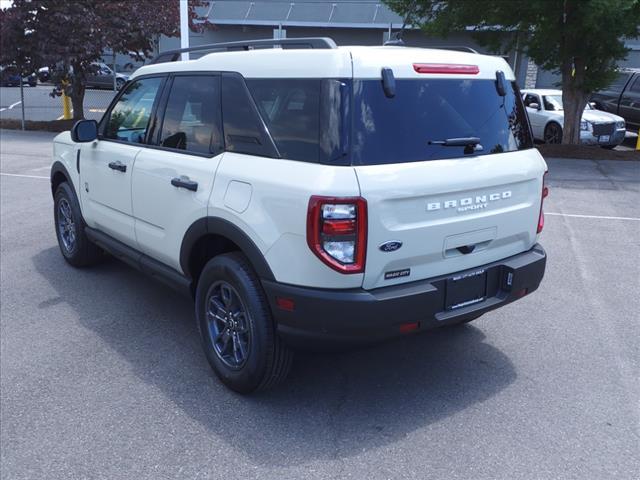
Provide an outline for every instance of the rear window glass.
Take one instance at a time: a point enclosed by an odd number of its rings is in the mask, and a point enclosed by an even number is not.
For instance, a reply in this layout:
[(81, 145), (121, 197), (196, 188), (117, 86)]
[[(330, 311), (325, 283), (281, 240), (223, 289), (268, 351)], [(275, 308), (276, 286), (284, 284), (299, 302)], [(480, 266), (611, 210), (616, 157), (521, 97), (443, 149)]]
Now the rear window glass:
[(346, 143), (348, 139), (347, 124), (345, 117), (348, 101), (349, 88), (346, 82), (334, 79), (248, 79), (247, 85), (274, 142), (283, 158), (308, 162), (339, 163), (344, 159), (347, 150)]
[(313, 162), (317, 162), (319, 158), (319, 137), (320, 79), (303, 80), (305, 79), (290, 80), (255, 79), (246, 81), (248, 86), (282, 157), (287, 158)]
[(222, 76), (222, 96), (223, 126), (226, 149), (227, 151), (275, 158), (277, 155), (270, 138), (257, 109), (254, 101), (247, 89), (244, 79), (239, 74), (225, 73)]
[[(520, 95), (515, 84), (507, 83), (507, 94), (503, 97), (498, 94), (495, 80), (447, 79), (397, 79), (396, 84), (396, 93), (394, 98), (386, 98), (380, 80), (357, 80), (353, 82), (354, 98), (352, 148), (352, 164), (360, 165), (398, 163), (462, 157), (514, 151), (533, 147), (529, 126)], [(468, 137), (480, 138), (480, 142), (471, 153), (465, 153), (465, 146), (446, 146), (441, 144), (447, 140)]]

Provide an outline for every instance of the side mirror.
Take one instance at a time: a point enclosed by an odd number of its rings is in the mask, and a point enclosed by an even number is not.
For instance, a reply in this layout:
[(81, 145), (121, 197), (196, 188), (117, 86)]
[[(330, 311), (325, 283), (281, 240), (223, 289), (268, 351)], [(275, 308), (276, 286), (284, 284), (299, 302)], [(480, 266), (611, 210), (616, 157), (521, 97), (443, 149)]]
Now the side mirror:
[(596, 102), (589, 102), (590, 107), (594, 109), (597, 109), (597, 105)]
[(534, 102), (535, 103), (531, 103), (527, 106), (530, 108), (538, 110), (542, 110), (541, 109), (539, 104)]
[(78, 120), (74, 125), (71, 130), (71, 137), (74, 142), (79, 143), (85, 143), (95, 141), (98, 137), (98, 125), (96, 120)]

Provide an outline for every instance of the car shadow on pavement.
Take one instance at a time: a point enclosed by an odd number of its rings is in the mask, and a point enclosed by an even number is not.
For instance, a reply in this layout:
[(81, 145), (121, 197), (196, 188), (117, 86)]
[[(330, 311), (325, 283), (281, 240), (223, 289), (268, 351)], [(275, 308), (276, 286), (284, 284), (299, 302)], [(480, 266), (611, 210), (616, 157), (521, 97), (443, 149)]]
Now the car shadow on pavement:
[(459, 414), (468, 409), (482, 409), (482, 403), (512, 383), (516, 377), (514, 366), (502, 352), (487, 343), (481, 330), (471, 325), (433, 331), (377, 346), (344, 353), (297, 353), (290, 377), (277, 389), (251, 396), (240, 396), (223, 387), (210, 370), (201, 350), (191, 301), (119, 262), (111, 259), (92, 269), (75, 270), (64, 262), (57, 248), (49, 248), (32, 257), (36, 269), (51, 285), (60, 297), (39, 305), (45, 311), (61, 301), (73, 308), (81, 326), (90, 330), (110, 349), (126, 360), (139, 380), (160, 389), (168, 399), (217, 438), (217, 443), (226, 442), (231, 450), (241, 450), (258, 465), (291, 466), (316, 460), (337, 459), (356, 455), (365, 450), (393, 446), (394, 442), (449, 416)]

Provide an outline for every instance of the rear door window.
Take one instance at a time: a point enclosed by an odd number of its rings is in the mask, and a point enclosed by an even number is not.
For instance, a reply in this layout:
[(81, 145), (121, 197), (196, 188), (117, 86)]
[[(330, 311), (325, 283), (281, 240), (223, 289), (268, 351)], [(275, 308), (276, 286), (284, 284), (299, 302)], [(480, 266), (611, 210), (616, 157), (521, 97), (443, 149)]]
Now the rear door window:
[(174, 78), (168, 97), (160, 135), (160, 146), (199, 154), (220, 153), (223, 149), (223, 143), (221, 125), (220, 92), (220, 77), (213, 75), (202, 75), (184, 76), (180, 75)]
[[(352, 149), (352, 164), (360, 165), (398, 163), (463, 157), (515, 151), (533, 146), (529, 125), (520, 94), (514, 84), (508, 83), (506, 96), (502, 97), (497, 92), (495, 80), (425, 79), (398, 79), (396, 83), (396, 95), (392, 98), (386, 98), (380, 80), (354, 80), (354, 103)], [(464, 146), (443, 145), (448, 140), (476, 137), (480, 142), (470, 151)]]

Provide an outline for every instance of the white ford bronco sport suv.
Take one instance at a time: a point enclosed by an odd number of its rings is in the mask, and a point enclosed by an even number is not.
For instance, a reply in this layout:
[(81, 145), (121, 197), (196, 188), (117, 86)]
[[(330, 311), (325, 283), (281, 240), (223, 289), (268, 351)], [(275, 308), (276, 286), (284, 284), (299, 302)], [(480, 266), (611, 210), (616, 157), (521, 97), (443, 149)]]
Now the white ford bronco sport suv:
[(285, 377), (291, 365), (293, 347), (310, 344), (368, 342), (468, 321), (536, 290), (543, 277), (547, 255), (537, 241), (543, 226), (542, 202), (547, 192), (544, 182), (546, 163), (533, 145), (530, 127), (512, 71), (502, 58), (463, 52), (402, 47), (337, 47), (331, 39), (315, 38), (225, 43), (189, 49), (209, 53), (190, 61), (176, 61), (181, 51), (168, 52), (136, 71), (108, 108), (101, 121), (84, 120), (55, 138), (51, 176), (56, 232), (62, 254), (73, 267), (93, 265), (107, 252), (192, 296), (206, 358), (222, 382), (238, 392), (250, 392), (274, 385)]

